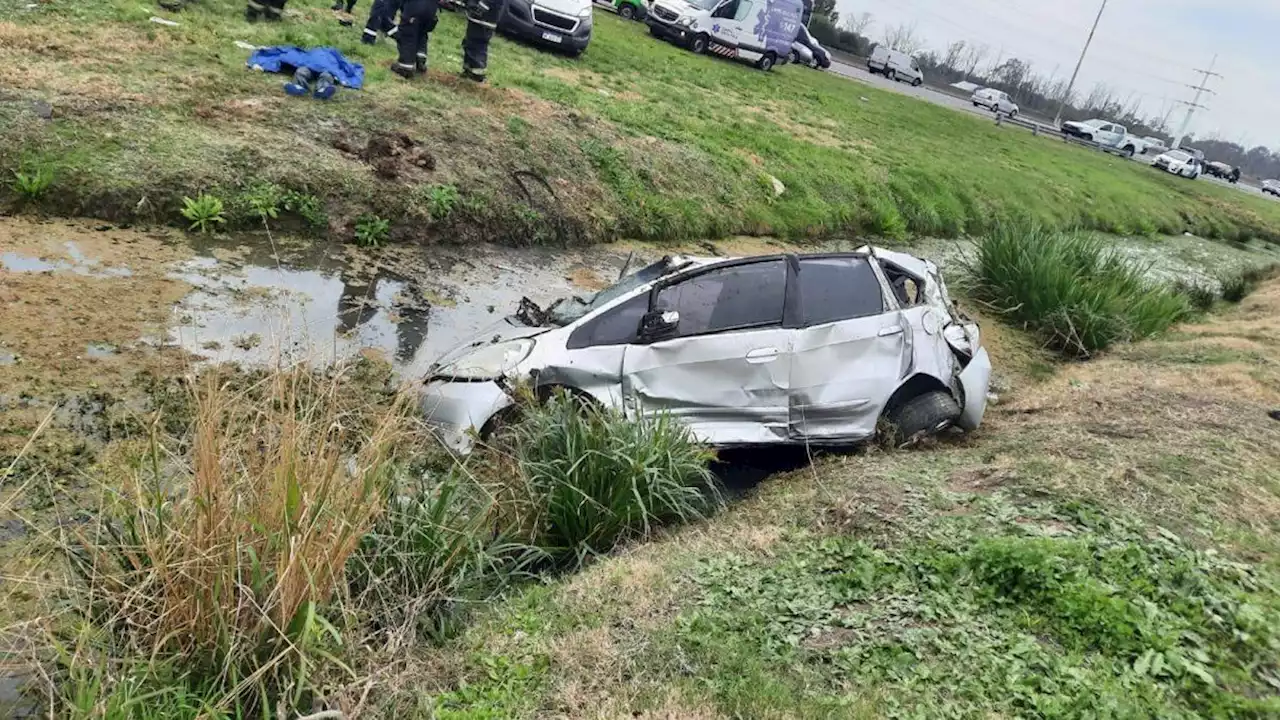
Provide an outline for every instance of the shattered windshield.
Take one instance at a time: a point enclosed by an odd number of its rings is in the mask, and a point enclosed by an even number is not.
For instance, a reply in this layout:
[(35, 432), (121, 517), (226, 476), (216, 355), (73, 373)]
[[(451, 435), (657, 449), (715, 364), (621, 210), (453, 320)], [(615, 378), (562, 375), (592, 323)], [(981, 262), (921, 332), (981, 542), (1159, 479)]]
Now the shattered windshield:
[(549, 321), (558, 326), (564, 326), (581, 318), (590, 312), (663, 276), (670, 269), (670, 258), (666, 257), (628, 276), (614, 285), (589, 296), (576, 296), (556, 301), (547, 311)]

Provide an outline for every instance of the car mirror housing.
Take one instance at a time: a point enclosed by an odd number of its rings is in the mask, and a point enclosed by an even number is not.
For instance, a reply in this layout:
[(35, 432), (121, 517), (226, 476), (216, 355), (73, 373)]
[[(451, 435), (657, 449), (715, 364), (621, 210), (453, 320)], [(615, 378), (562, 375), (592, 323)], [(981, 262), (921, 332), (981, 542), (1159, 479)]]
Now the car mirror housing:
[(670, 310), (666, 311), (652, 311), (645, 314), (642, 319), (640, 333), (641, 339), (651, 341), (665, 338), (675, 333), (679, 324), (680, 316), (677, 311)]

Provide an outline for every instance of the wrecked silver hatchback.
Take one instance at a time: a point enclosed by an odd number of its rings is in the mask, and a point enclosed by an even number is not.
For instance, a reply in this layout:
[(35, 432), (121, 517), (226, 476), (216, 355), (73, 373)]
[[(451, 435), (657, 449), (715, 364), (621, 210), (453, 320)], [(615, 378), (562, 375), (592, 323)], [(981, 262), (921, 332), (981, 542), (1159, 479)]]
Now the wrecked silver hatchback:
[(545, 311), (529, 302), (477, 341), (455, 348), (430, 367), (422, 390), (421, 405), (429, 423), (452, 449), (465, 453), (514, 403), (513, 388), (526, 384), (540, 393), (560, 388), (631, 416), (664, 411), (686, 423), (699, 439), (716, 446), (804, 443), (836, 446), (873, 438), (883, 418), (907, 436), (934, 433), (952, 426), (976, 430), (985, 411), (991, 362), (980, 342), (979, 328), (956, 310), (935, 264), (910, 255), (867, 246), (853, 252), (732, 258), (666, 257), (592, 296), (559, 301)]

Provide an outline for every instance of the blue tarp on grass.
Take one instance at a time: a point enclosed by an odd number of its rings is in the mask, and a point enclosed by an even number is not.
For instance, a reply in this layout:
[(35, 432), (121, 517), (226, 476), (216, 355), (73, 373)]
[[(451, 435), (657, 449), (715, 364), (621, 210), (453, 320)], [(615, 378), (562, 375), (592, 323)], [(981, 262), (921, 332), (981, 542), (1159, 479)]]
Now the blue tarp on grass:
[(363, 83), (364, 69), (362, 65), (348, 61), (338, 50), (330, 47), (304, 49), (294, 46), (276, 46), (259, 48), (253, 52), (246, 63), (250, 68), (272, 73), (293, 74), (298, 67), (307, 67), (318, 75), (323, 72), (330, 72), (338, 84), (354, 89), (360, 89)]

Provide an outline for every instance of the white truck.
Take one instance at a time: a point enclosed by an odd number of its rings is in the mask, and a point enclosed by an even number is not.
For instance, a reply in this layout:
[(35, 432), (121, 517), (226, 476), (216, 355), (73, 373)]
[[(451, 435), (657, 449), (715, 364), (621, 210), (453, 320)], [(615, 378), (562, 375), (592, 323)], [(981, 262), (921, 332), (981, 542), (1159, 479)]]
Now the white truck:
[(1148, 144), (1144, 139), (1129, 135), (1125, 126), (1102, 119), (1093, 119), (1085, 121), (1071, 121), (1063, 123), (1061, 130), (1064, 135), (1096, 144), (1100, 149), (1129, 157), (1147, 152)]

